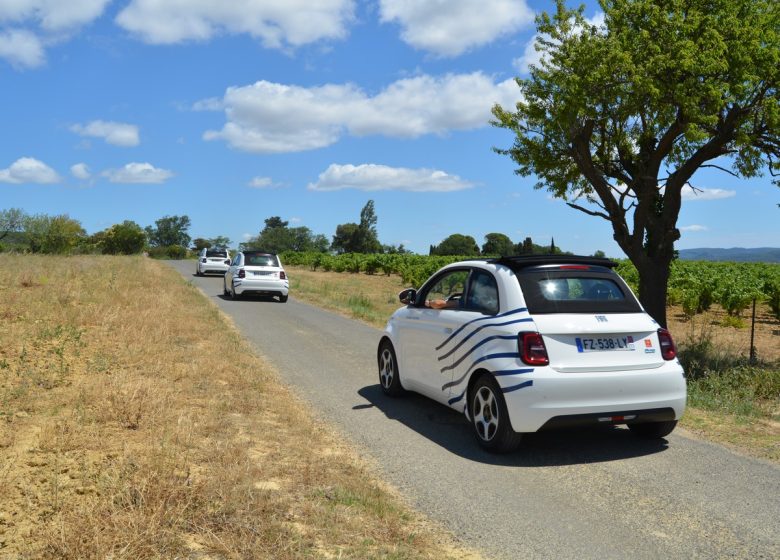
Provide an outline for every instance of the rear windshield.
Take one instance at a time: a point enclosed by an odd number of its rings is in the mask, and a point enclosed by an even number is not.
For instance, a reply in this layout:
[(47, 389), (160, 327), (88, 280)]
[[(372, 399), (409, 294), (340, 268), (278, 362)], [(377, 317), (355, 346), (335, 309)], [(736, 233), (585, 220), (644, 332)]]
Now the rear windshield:
[(224, 250), (207, 250), (206, 255), (206, 257), (215, 257), (226, 258), (228, 253)]
[(245, 265), (250, 266), (260, 266), (279, 267), (277, 256), (276, 255), (264, 253), (245, 253)]
[(530, 313), (630, 313), (642, 311), (633, 295), (619, 276), (609, 271), (599, 272), (595, 271), (553, 270), (537, 269), (519, 271), (517, 276)]

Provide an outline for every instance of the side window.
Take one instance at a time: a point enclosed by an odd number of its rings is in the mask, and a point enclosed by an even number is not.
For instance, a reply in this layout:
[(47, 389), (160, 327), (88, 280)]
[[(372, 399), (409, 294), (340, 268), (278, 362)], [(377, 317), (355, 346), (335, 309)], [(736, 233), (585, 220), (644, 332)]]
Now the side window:
[(232, 262), (232, 266), (240, 266), (240, 262), (241, 254), (236, 254)]
[(447, 302), (455, 302), (458, 304), (453, 304), (452, 308), (457, 308), (461, 306), (462, 300), (469, 274), (468, 270), (455, 270), (444, 275), (438, 278), (434, 284), (430, 287), (424, 295), (422, 299), (433, 300), (443, 300)]
[(465, 307), (469, 310), (478, 311), (487, 314), (496, 314), (499, 310), (498, 290), (495, 278), (489, 272), (481, 270), (474, 270), (471, 277)]

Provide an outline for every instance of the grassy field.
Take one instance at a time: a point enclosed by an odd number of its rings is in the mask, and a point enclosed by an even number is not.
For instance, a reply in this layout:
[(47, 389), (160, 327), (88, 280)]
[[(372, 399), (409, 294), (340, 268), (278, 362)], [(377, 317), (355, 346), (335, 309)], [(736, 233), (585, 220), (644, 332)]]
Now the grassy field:
[(479, 558), (458, 546), (453, 537), (415, 514), (329, 427), (316, 420), (280, 382), (273, 370), (255, 355), (222, 313), (166, 264), (139, 257), (47, 257), (0, 255), (0, 558), (58, 558), (150, 559), (155, 558), (265, 558), (277, 560), (308, 558), (399, 559)]
[[(755, 345), (762, 360), (758, 365), (749, 365), (750, 329), (726, 326), (724, 310), (715, 309), (688, 321), (680, 308), (669, 308), (669, 327), (678, 342), (681, 358), (689, 375), (689, 406), (681, 425), (692, 432), (758, 457), (780, 462), (780, 324), (764, 305), (758, 312)], [(396, 294), (405, 287), (397, 276), (373, 275), (314, 271), (301, 267), (288, 267), (292, 296), (364, 321), (382, 329), (389, 317), (400, 305)]]

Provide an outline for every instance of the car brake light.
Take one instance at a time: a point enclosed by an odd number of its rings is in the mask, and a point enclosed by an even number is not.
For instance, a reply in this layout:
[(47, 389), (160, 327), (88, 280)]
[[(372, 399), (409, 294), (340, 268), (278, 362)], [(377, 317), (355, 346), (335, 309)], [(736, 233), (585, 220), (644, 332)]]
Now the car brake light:
[(530, 365), (541, 366), (549, 364), (549, 359), (543, 339), (540, 333), (534, 332), (522, 332), (518, 334), (518, 344), (519, 356), (524, 363)]
[(658, 330), (658, 337), (661, 350), (661, 354), (664, 360), (673, 360), (677, 355), (677, 350), (671, 334), (668, 330), (662, 328)]
[(241, 278), (245, 278), (246, 274), (245, 270), (243, 269), (239, 269), (238, 273), (238, 277)]
[(590, 267), (585, 265), (561, 265), (563, 266), (559, 266), (560, 270), (590, 270)]
[(201, 258), (201, 263), (206, 263), (207, 261), (208, 260), (204, 257), (205, 258)]
[(224, 262), (226, 263), (224, 264), (230, 265), (231, 261), (228, 259), (227, 258)]
[(286, 275), (285, 271), (280, 271), (279, 274), (279, 278), (282, 280), (286, 279)]

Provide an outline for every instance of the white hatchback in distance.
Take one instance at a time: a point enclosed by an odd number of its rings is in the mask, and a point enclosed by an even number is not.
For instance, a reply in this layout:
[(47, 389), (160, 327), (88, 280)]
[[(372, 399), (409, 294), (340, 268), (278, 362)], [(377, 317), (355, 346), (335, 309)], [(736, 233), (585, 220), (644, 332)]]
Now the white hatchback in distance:
[(396, 397), (410, 389), (464, 413), (481, 445), (490, 451), (505, 452), (517, 448), (523, 433), (588, 424), (624, 424), (639, 437), (662, 438), (672, 432), (686, 405), (686, 383), (671, 335), (645, 312), (625, 282), (611, 269), (617, 264), (607, 259), (567, 256), (535, 256), (466, 261), (448, 265), (434, 274), (419, 290), (409, 289), (398, 294), (405, 306), (392, 314), (378, 347), (379, 379), (383, 392)]
[(288, 300), (289, 286), (289, 280), (279, 258), (276, 254), (252, 250), (247, 250), (236, 254), (224, 277), (223, 292), (234, 300), (248, 294), (272, 296), (278, 296), (280, 302), (284, 303)]
[(212, 272), (223, 274), (226, 272), (231, 262), (229, 250), (225, 249), (203, 248), (198, 255), (196, 267), (196, 275), (201, 276), (207, 273)]

